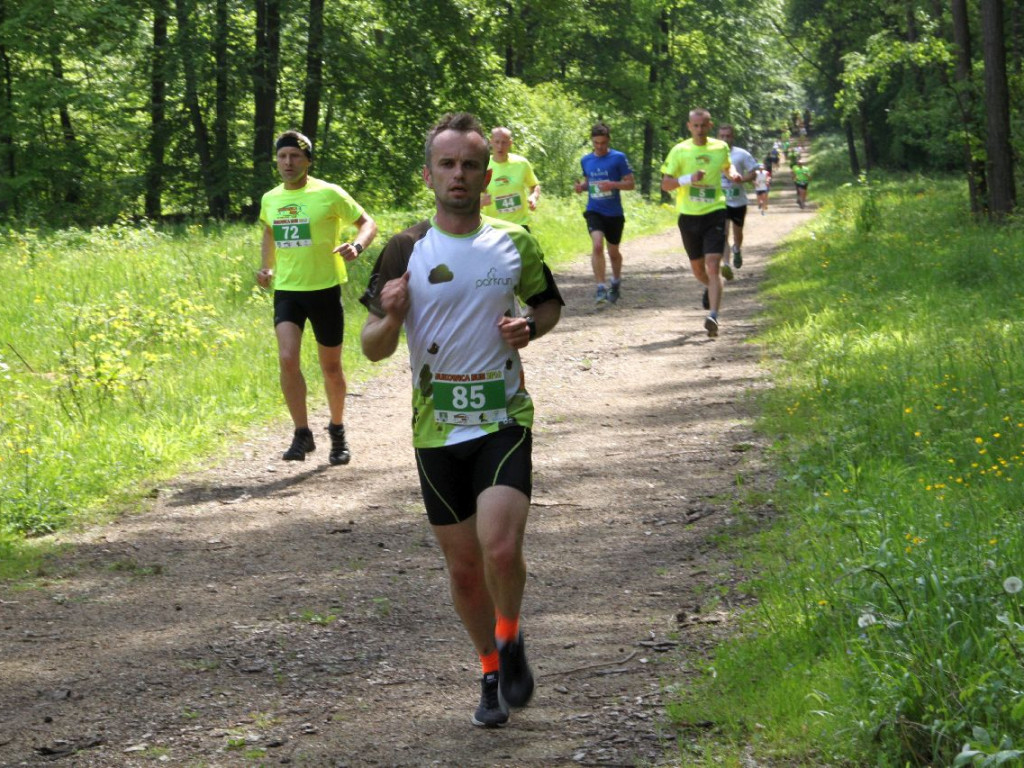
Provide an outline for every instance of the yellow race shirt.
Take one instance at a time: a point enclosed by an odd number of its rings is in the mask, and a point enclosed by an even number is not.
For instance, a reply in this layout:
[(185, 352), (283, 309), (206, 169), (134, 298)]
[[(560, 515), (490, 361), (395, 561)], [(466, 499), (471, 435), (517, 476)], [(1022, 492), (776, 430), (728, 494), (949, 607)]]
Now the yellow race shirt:
[(728, 143), (717, 139), (708, 138), (706, 144), (699, 146), (694, 144), (692, 138), (676, 144), (669, 153), (661, 169), (663, 174), (675, 177), (693, 174), (700, 170), (704, 170), (704, 176), (701, 181), (679, 187), (676, 191), (676, 208), (679, 213), (690, 215), (701, 215), (726, 208), (726, 198), (721, 185), (722, 174), (728, 171), (730, 164), (730, 155)]
[(342, 187), (308, 176), (306, 185), (298, 190), (287, 190), (282, 184), (266, 193), (262, 198), (260, 220), (266, 226), (272, 228), (275, 244), (275, 269), (274, 286), (276, 290), (316, 291), (347, 282), (347, 272), (343, 258), (332, 251), (337, 245), (343, 228), (352, 225), (366, 213)]
[(528, 198), (531, 189), (539, 184), (529, 161), (521, 155), (510, 153), (506, 162), (500, 164), (491, 157), (488, 168), (493, 171), (487, 190), (492, 202), (482, 208), (482, 214), (522, 225), (528, 224), (530, 216)]

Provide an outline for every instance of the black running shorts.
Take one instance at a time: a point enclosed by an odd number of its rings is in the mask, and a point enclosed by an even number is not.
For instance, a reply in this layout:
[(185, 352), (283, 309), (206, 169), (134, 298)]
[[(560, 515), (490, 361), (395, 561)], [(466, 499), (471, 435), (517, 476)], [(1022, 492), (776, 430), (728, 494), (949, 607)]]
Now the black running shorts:
[(727, 219), (732, 222), (736, 227), (743, 228), (748, 207), (746, 204), (741, 206), (727, 206), (726, 213)]
[(308, 319), (317, 342), (324, 347), (336, 347), (342, 344), (344, 336), (344, 314), (340, 285), (316, 291), (288, 291), (276, 290), (274, 294), (274, 326), (282, 322), (291, 322), (303, 329)]
[(625, 221), (625, 216), (608, 216), (592, 211), (585, 211), (583, 215), (587, 223), (588, 232), (599, 231), (603, 233), (607, 242), (613, 245), (617, 245), (621, 242)]
[(725, 232), (726, 212), (725, 208), (702, 215), (694, 215), (680, 214), (678, 218), (678, 225), (685, 251), (691, 261), (702, 259), (708, 254), (722, 254), (725, 246)]
[(477, 497), (486, 489), (498, 485), (507, 486), (520, 490), (529, 498), (532, 493), (532, 432), (517, 424), (476, 439), (444, 447), (415, 449), (422, 494), (429, 522), (433, 525), (447, 525), (459, 523), (476, 514)]

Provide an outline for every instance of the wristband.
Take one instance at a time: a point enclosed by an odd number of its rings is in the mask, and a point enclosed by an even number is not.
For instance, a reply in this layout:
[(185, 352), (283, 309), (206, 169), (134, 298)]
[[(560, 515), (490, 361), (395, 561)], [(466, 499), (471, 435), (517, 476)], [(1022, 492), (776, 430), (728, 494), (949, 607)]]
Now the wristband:
[(686, 175), (678, 176), (677, 180), (680, 186), (686, 186), (691, 184), (692, 180), (692, 174), (684, 174)]
[(527, 317), (526, 320), (529, 331), (529, 339), (534, 340), (537, 336), (537, 327), (535, 319), (532, 317)]
[(357, 256), (359, 255), (363, 252), (364, 248), (362, 244), (358, 242), (355, 242), (353, 246), (356, 252)]

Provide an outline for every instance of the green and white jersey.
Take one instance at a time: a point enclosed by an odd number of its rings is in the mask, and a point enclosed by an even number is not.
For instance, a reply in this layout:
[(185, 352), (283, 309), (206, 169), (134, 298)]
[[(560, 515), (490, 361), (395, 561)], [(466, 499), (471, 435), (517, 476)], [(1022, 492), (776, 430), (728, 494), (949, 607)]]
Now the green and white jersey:
[(347, 272), (343, 258), (332, 251), (338, 244), (343, 227), (351, 226), (366, 213), (342, 187), (307, 176), (307, 182), (301, 189), (289, 190), (281, 184), (263, 195), (261, 203), (260, 222), (272, 229), (275, 243), (275, 269), (274, 286), (276, 290), (316, 291), (347, 282)]
[(531, 189), (539, 184), (529, 161), (521, 155), (509, 153), (507, 162), (499, 163), (491, 157), (488, 168), (493, 171), (487, 190), (492, 202), (482, 208), (482, 214), (522, 225), (529, 224), (530, 213), (528, 199)]
[(692, 138), (676, 144), (669, 153), (661, 169), (662, 173), (677, 178), (684, 175), (691, 175), (703, 169), (704, 175), (701, 181), (676, 188), (676, 208), (679, 213), (690, 215), (701, 215), (726, 208), (726, 200), (721, 183), (723, 174), (728, 171), (730, 163), (729, 147), (727, 143), (718, 139), (708, 138), (706, 144), (700, 146), (694, 144)]
[[(721, 183), (728, 207), (744, 207), (748, 205), (747, 192), (744, 182), (735, 183), (723, 172)], [(730, 151), (730, 158), (733, 166), (741, 176), (746, 176), (756, 170), (758, 164), (754, 157), (745, 149), (738, 147), (732, 147)]]
[(536, 239), (519, 226), (485, 217), (477, 230), (467, 235), (451, 235), (427, 220), (393, 237), (381, 252), (361, 301), (378, 318), (386, 315), (380, 304), (380, 291), (387, 282), (410, 272), (408, 285), (410, 305), (404, 321), (412, 374), (413, 444), (418, 449), (458, 444), (496, 431), (504, 424), (516, 423), (529, 429), (533, 421), (533, 402), (526, 391), (519, 352), (504, 342), (497, 325), (502, 317), (519, 316), (519, 300), (532, 306), (561, 298)]

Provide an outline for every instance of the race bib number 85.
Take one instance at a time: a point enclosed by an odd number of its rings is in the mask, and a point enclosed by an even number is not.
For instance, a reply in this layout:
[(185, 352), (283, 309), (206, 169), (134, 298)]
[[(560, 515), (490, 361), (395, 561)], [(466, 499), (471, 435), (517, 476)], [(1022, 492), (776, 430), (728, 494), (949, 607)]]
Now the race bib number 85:
[(507, 416), (505, 394), (505, 383), (502, 371), (496, 370), (470, 374), (435, 374), (433, 382), (433, 396), (435, 419), (439, 424), (474, 425), (503, 421)]

